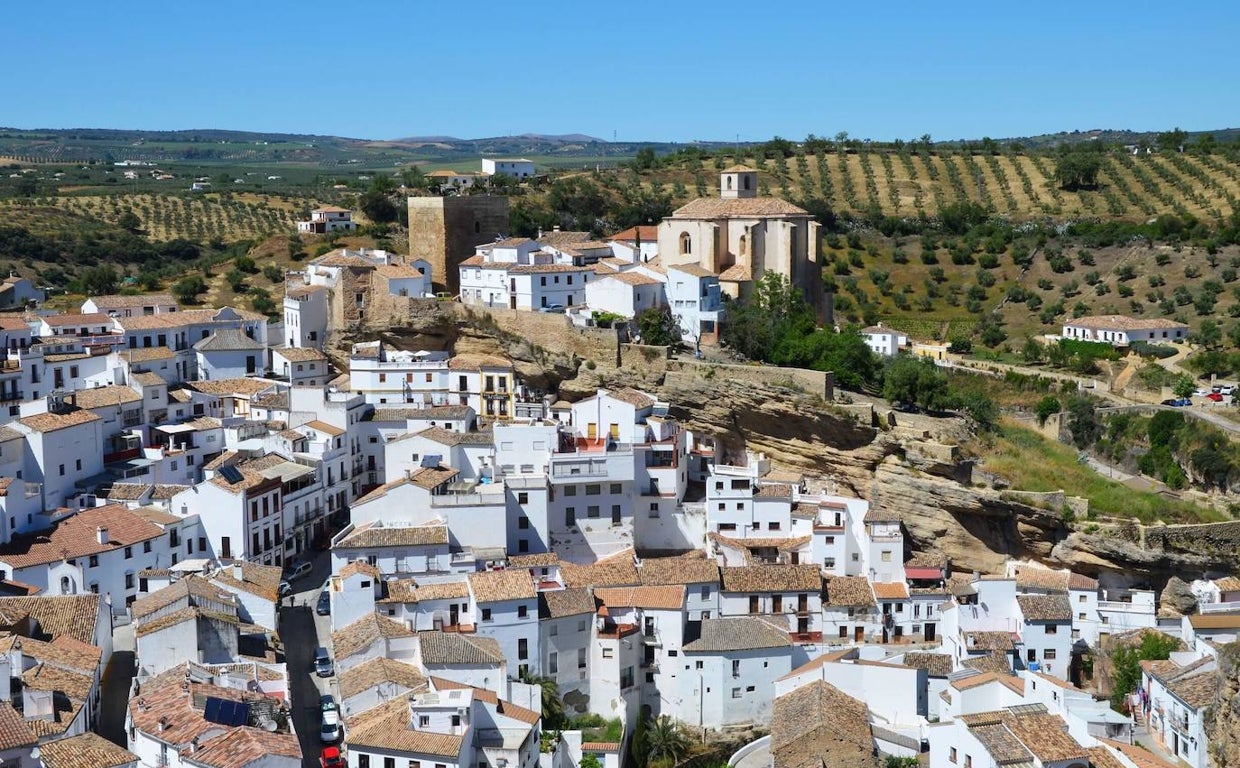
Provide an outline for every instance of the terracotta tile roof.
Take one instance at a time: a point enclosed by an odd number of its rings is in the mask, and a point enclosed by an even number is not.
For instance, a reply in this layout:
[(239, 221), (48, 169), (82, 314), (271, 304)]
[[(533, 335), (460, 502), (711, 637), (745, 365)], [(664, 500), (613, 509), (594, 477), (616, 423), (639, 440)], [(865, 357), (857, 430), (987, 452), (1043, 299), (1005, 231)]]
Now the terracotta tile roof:
[(770, 197), (756, 197), (752, 198), (697, 198), (673, 212), (671, 219), (704, 219), (797, 216), (808, 216), (807, 211), (782, 199)]
[(130, 379), (133, 383), (141, 386), (145, 388), (165, 386), (167, 382), (163, 377), (156, 373), (152, 372), (136, 372), (131, 374)]
[(724, 592), (797, 592), (810, 591), (817, 592), (822, 589), (822, 577), (817, 567), (810, 565), (795, 565), (772, 564), (721, 568), (723, 587)]
[(890, 582), (888, 583), (876, 583), (872, 584), (874, 595), (877, 600), (903, 600), (909, 598), (909, 592), (905, 582)]
[(513, 365), (511, 361), (497, 356), (477, 354), (458, 354), (448, 360), (447, 365), (450, 370), (480, 370), (484, 368), (495, 368), (512, 369)]
[(561, 574), (567, 587), (634, 586), (641, 583), (633, 559), (633, 550), (629, 549), (589, 565), (582, 565), (566, 562), (561, 562)]
[(519, 554), (508, 557), (508, 566), (511, 568), (541, 568), (545, 567), (558, 566), (559, 562), (558, 556), (552, 552), (529, 554)]
[(863, 520), (864, 523), (897, 523), (901, 522), (901, 518), (898, 513), (891, 510), (883, 509), (873, 504), (869, 506)]
[(923, 652), (909, 652), (904, 655), (903, 664), (906, 666), (921, 669), (926, 669), (929, 675), (933, 677), (947, 677), (953, 670), (953, 660), (951, 654)]
[(1240, 591), (1240, 578), (1233, 576), (1226, 577), (1214, 580), (1215, 586), (1222, 592)]
[(593, 614), (597, 608), (595, 600), (588, 588), (569, 588), (562, 590), (547, 590), (539, 593), (539, 613), (540, 619), (560, 618), (571, 616), (587, 614)]
[(1168, 691), (1192, 708), (1200, 709), (1210, 705), (1219, 686), (1219, 676), (1211, 670), (1186, 677), (1179, 678), (1167, 684)]
[(9, 702), (0, 702), (0, 750), (5, 751), (33, 746), (37, 743), (37, 737), (22, 715), (16, 711)]
[(772, 498), (791, 498), (793, 489), (792, 485), (781, 483), (759, 483), (754, 489), (754, 496)]
[[(183, 519), (167, 511), (164, 507), (156, 505), (146, 505), (133, 508), (132, 512), (148, 522), (156, 525), (165, 526), (177, 523)], [(156, 488), (172, 488), (176, 486), (156, 486)], [(181, 487), (182, 490), (186, 490), (190, 487)], [(156, 498), (153, 493), (152, 499)]]
[(418, 584), (411, 579), (406, 582), (387, 582), (389, 586), (389, 597), (391, 585), (409, 583), (411, 588), (404, 594), (408, 597), (407, 602), (415, 602), (462, 599), (469, 597), (469, 586), (467, 581), (459, 580)]
[(1131, 331), (1136, 330), (1161, 329), (1189, 329), (1186, 324), (1162, 318), (1137, 318), (1123, 315), (1113, 314), (1109, 315), (1086, 316), (1064, 321), (1065, 326), (1104, 330)]
[(468, 574), (468, 581), (476, 602), (480, 603), (513, 600), (532, 599), (536, 597), (534, 582), (527, 571), (519, 569), (509, 569), (500, 571), (482, 571)]
[(363, 651), (379, 640), (411, 637), (415, 634), (402, 623), (375, 613), (370, 613), (347, 626), (332, 632), (332, 641), (337, 661), (342, 660)]
[[(53, 563), (69, 558), (79, 558), (115, 550), (157, 538), (164, 534), (162, 529), (120, 504), (110, 504), (105, 506), (86, 509), (61, 521), (50, 532), (34, 537), (15, 538), (7, 545), (0, 547), (0, 559), (14, 568), (22, 568)], [(97, 531), (98, 526), (108, 529), (108, 544), (99, 544)]]
[(1105, 738), (1098, 738), (1101, 743), (1120, 752), (1139, 768), (1175, 768), (1178, 764), (1165, 761), (1143, 746), (1128, 744)]
[(382, 577), (377, 567), (371, 565), (366, 561), (360, 559), (349, 562), (340, 569), (338, 575), (339, 579), (346, 579), (351, 576), (356, 575), (365, 575), (377, 580)]
[(77, 390), (72, 393), (76, 406), (83, 409), (92, 409), (110, 406), (119, 406), (142, 401), (142, 395), (129, 386), (119, 385), (110, 385)]
[(1099, 586), (1098, 580), (1078, 573), (1071, 573), (1068, 580), (1068, 589), (1073, 590), (1096, 591)]
[(989, 652), (980, 655), (970, 656), (961, 662), (961, 666), (981, 672), (991, 672), (1009, 675), (1012, 671), (1011, 661), (1006, 654), (997, 652)]
[(35, 432), (47, 433), (78, 426), (88, 423), (99, 421), (99, 417), (87, 410), (79, 410), (61, 414), (43, 413), (21, 418), (18, 422)]
[(1240, 629), (1240, 613), (1214, 613), (1212, 614), (1193, 614), (1188, 617), (1190, 625), (1195, 629)]
[(111, 294), (91, 297), (89, 298), (101, 312), (106, 313), (109, 309), (132, 308), (141, 308), (151, 306), (168, 306), (177, 307), (178, 303), (170, 294), (146, 294), (132, 295)]
[(489, 637), (432, 631), (417, 633), (422, 664), (441, 665), (482, 665), (503, 664), (505, 660), (497, 640)]
[(194, 607), (186, 607), (157, 617), (153, 617), (148, 621), (136, 621), (135, 634), (139, 637), (147, 636), (190, 621), (198, 622), (202, 620), (223, 622), (228, 624), (239, 625), (239, 621), (234, 614)]
[(46, 742), (40, 746), (41, 758), (44, 768), (113, 768), (138, 763), (138, 756), (92, 732), (86, 732), (78, 736)]
[(183, 757), (185, 762), (210, 768), (245, 768), (270, 756), (281, 756), (301, 761), (303, 756), (297, 737), (291, 734), (267, 732), (258, 728), (243, 726), (226, 729), (222, 734), (202, 742), (196, 751)]
[(981, 743), (997, 765), (1010, 765), (1033, 762), (1033, 755), (1021, 742), (1002, 722), (996, 723), (986, 723), (969, 726), (969, 733)]
[(235, 465), (240, 477), (236, 483), (231, 482), (221, 474), (217, 473), (210, 478), (209, 482), (218, 487), (234, 494), (241, 494), (250, 491), (258, 491), (264, 487), (275, 488), (280, 486), (280, 478), (269, 478), (256, 470), (243, 465)]
[(219, 725), (205, 721), (201, 702), (208, 696), (234, 701), (260, 702), (270, 704), (275, 701), (263, 695), (235, 688), (225, 688), (204, 683), (191, 682), (188, 694), (182, 688), (186, 666), (180, 665), (147, 681), (143, 685), (141, 694), (130, 699), (128, 706), (134, 728), (170, 744), (187, 747), (194, 739), (219, 730)]
[(1016, 598), (1026, 622), (1070, 622), (1072, 618), (1072, 607), (1066, 595), (1055, 594), (1051, 595), (1020, 595)]
[(156, 346), (158, 347), (127, 349), (121, 350), (118, 355), (130, 363), (152, 362), (150, 361), (173, 359), (176, 354), (173, 350), (165, 346)]
[(541, 232), (537, 238), (538, 243), (555, 247), (566, 246), (571, 244), (588, 242), (591, 238), (591, 233), (587, 231), (554, 230)]
[(1010, 674), (1005, 674), (994, 672), (984, 672), (969, 677), (952, 680), (949, 685), (958, 690), (967, 690), (994, 682), (1001, 684), (1023, 695), (1024, 683), (1022, 679)]
[(601, 280), (615, 280), (632, 287), (663, 284), (665, 282), (635, 271), (628, 271), (626, 272), (619, 272), (604, 276)]
[(474, 410), (468, 405), (418, 407), (394, 405), (376, 405), (372, 421), (398, 421), (435, 419), (436, 420), (457, 420), (468, 419)]
[(75, 701), (84, 702), (89, 698), (94, 685), (94, 669), (89, 674), (61, 668), (48, 663), (40, 663), (22, 673), (21, 677), (25, 688), (36, 690), (58, 692)]
[(701, 637), (684, 645), (682, 651), (688, 653), (721, 653), (733, 651), (771, 648), (791, 647), (789, 634), (762, 618), (750, 617), (707, 618), (701, 622)]
[(1042, 714), (1017, 716), (1013, 714), (1004, 718), (1004, 724), (1044, 765), (1049, 763), (1088, 757), (1084, 747), (1069, 735), (1067, 723), (1058, 715)]
[(612, 753), (619, 752), (621, 744), (617, 742), (582, 742), (581, 746), (582, 752), (607, 753)]
[(871, 768), (875, 765), (874, 750), (866, 705), (822, 680), (817, 680), (774, 699), (770, 748), (773, 768)]
[(115, 483), (107, 493), (107, 498), (116, 501), (137, 501), (143, 498), (152, 489), (151, 485), (143, 483)]
[(623, 388), (623, 389), (607, 392), (611, 398), (633, 406), (638, 409), (642, 409), (652, 406), (656, 403), (656, 398), (632, 388)]
[(450, 430), (440, 426), (433, 426), (409, 435), (402, 435), (396, 439), (402, 439), (407, 436), (414, 436), (432, 441), (442, 445), (452, 447), (465, 444), (472, 445), (489, 445), (493, 443), (493, 432), (489, 430), (469, 432)]
[(87, 326), (111, 326), (112, 318), (104, 313), (64, 313), (56, 315), (45, 316), (41, 318), (44, 323), (50, 327)]
[(522, 237), (509, 237), (478, 247), (486, 247), (513, 248), (536, 242), (530, 238)]
[(203, 380), (187, 382), (185, 386), (202, 393), (220, 396), (234, 396), (246, 398), (251, 398), (259, 393), (272, 388), (275, 386), (272, 382), (250, 378), (234, 378), (232, 379), (225, 379)]
[(610, 236), (610, 240), (624, 242), (635, 241), (639, 239), (643, 242), (656, 243), (658, 238), (658, 225), (638, 225), (618, 232)]
[(312, 420), (303, 424), (302, 426), (321, 432), (330, 436), (337, 437), (345, 434), (346, 430), (320, 420)]
[(345, 740), (351, 749), (370, 748), (458, 759), (463, 747), (463, 737), (411, 729), (409, 703), (403, 696), (352, 719)]
[(327, 356), (322, 352), (316, 349), (307, 347), (280, 347), (272, 350), (273, 355), (277, 355), (291, 362), (307, 362), (327, 360)]
[(91, 644), (95, 639), (95, 630), (102, 603), (102, 596), (95, 594), (76, 595), (0, 597), (0, 615), (16, 621), (28, 616), (37, 622), (44, 633), (53, 638), (66, 635), (85, 644)]
[(826, 603), (831, 606), (842, 607), (868, 607), (876, 605), (875, 599), (868, 580), (862, 575), (852, 577), (836, 577), (826, 579)]
[(665, 586), (617, 587), (605, 588), (598, 588), (594, 590), (595, 597), (608, 607), (627, 607), (651, 609), (680, 610), (684, 607), (685, 591), (684, 585), (667, 585)]
[(968, 651), (1010, 651), (1014, 649), (1014, 642), (1012, 633), (1003, 631), (974, 631), (965, 633)]
[(362, 524), (338, 543), (339, 548), (368, 548), (448, 545), (448, 531), (446, 525), (408, 526), (384, 526), (381, 520), (370, 523)]
[(376, 266), (376, 272), (380, 275), (388, 279), (400, 279), (419, 278), (423, 277), (422, 271), (411, 266), (400, 264), (392, 264)]
[[(191, 489), (193, 486), (187, 485), (165, 484), (158, 484), (152, 489), (151, 500), (170, 500), (176, 495)], [(171, 516), (164, 522), (173, 522), (179, 519), (175, 516)], [(156, 519), (151, 522), (159, 522)]]
[[(282, 569), (278, 566), (270, 566), (244, 561), (235, 561), (230, 564), (226, 563), (209, 578), (224, 587), (252, 594), (273, 602), (279, 599), (279, 585), (282, 579)], [(239, 581), (234, 577), (234, 564), (241, 564), (243, 581)]]
[(340, 695), (342, 699), (347, 699), (384, 683), (390, 683), (402, 689), (402, 693), (416, 692), (427, 687), (427, 678), (412, 664), (380, 657), (365, 662), (341, 673), (339, 677)]
[(641, 583), (648, 585), (687, 584), (713, 584), (718, 585), (720, 581), (719, 568), (716, 562), (705, 557), (701, 551), (674, 557), (642, 557), (639, 572)]

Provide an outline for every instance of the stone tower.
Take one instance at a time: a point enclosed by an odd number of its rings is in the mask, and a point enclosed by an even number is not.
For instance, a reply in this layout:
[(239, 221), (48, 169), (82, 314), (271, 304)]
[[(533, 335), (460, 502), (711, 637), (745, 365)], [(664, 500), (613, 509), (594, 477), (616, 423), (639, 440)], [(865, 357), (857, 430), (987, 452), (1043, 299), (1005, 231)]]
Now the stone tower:
[(459, 264), (474, 255), (476, 246), (494, 241), (499, 237), (509, 235), (509, 202), (507, 196), (472, 195), (441, 197), (408, 197), (409, 239), (409, 253), (412, 258), (425, 258), (432, 266), (432, 277), (436, 290), (446, 290), (454, 295), (459, 292)]

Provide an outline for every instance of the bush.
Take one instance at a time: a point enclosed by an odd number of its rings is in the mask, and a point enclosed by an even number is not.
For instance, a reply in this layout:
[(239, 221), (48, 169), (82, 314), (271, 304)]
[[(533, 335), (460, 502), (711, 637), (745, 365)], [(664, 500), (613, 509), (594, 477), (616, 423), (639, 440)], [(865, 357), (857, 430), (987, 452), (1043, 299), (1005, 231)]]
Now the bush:
[(1142, 340), (1131, 342), (1129, 350), (1143, 357), (1151, 357), (1159, 359), (1165, 359), (1173, 356), (1178, 353), (1175, 348), (1170, 346), (1157, 344)]

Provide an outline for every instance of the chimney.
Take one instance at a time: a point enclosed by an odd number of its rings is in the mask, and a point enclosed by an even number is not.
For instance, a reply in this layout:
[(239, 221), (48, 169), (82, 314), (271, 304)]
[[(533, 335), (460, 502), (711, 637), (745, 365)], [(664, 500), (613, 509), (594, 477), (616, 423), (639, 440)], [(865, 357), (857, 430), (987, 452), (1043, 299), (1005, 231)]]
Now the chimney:
[(245, 582), (242, 563), (239, 561), (234, 561), (233, 568), (233, 577), (237, 582)]
[(0, 657), (0, 701), (11, 703), (12, 699), (11, 681), (12, 667), (12, 662), (7, 654)]
[(97, 542), (102, 545), (105, 545), (109, 543), (109, 532), (107, 527), (103, 526), (98, 526), (96, 530), (97, 536)]

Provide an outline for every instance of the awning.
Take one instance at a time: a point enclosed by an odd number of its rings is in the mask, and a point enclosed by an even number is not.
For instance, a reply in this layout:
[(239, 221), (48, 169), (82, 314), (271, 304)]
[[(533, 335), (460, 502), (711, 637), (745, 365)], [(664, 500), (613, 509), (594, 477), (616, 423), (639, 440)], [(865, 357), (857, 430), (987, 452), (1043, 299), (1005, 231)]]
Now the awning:
[(924, 580), (937, 580), (942, 579), (942, 573), (941, 569), (932, 567), (906, 567), (905, 571), (907, 579)]
[(197, 431), (197, 428), (188, 424), (170, 424), (168, 425), (161, 425), (156, 427), (156, 430), (168, 434), (173, 434)]

